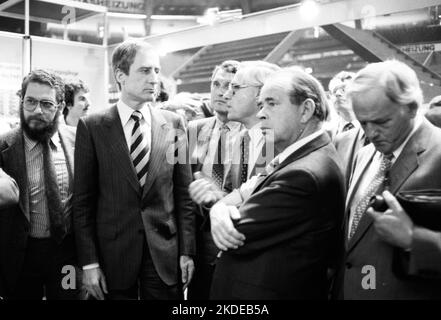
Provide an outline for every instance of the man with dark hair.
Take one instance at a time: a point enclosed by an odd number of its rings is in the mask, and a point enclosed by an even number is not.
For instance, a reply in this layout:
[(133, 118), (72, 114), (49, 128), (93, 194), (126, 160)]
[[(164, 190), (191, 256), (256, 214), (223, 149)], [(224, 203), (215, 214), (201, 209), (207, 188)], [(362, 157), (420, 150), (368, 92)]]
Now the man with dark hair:
[(90, 105), (90, 101), (89, 90), (87, 86), (80, 80), (76, 82), (72, 82), (66, 83), (65, 88), (65, 107), (63, 110), (63, 114), (65, 122), (68, 126), (76, 127), (80, 118), (87, 115)]
[(338, 251), (341, 244), (341, 227), (344, 209), (344, 183), (342, 170), (337, 153), (327, 133), (321, 127), (328, 114), (328, 108), (323, 88), (315, 78), (299, 69), (289, 68), (276, 72), (265, 81), (259, 96), (259, 102), (262, 106), (258, 114), (263, 132), (274, 144), (277, 155), (266, 168), (265, 172), (248, 180), (239, 190), (239, 201), (233, 202), (233, 192), (215, 204), (210, 211), (212, 234), (215, 243), (223, 252), (216, 265), (210, 297), (214, 299), (326, 299), (329, 287), (328, 271), (335, 266)]
[[(201, 171), (203, 175), (211, 180), (219, 190), (230, 191), (225, 188), (232, 188), (226, 180), (228, 164), (227, 153), (231, 148), (235, 139), (240, 133), (242, 126), (238, 123), (227, 119), (227, 101), (224, 95), (228, 89), (231, 81), (240, 63), (230, 59), (215, 67), (211, 80), (211, 105), (216, 116), (189, 122), (189, 130), (190, 153), (193, 172)], [(211, 235), (207, 210), (199, 206), (197, 216), (197, 243), (198, 247), (196, 261), (196, 272), (194, 281), (190, 287), (188, 297), (194, 300), (208, 300), (212, 275), (215, 265), (216, 256), (219, 251), (214, 244)]]
[(74, 266), (76, 262), (74, 242), (72, 235), (72, 223), (73, 159), (74, 135), (59, 123), (60, 110), (64, 107), (64, 84), (60, 77), (43, 70), (35, 70), (25, 77), (22, 85), (20, 107), (20, 126), (0, 138), (0, 167), (17, 182), (20, 193), (19, 204), (0, 210), (0, 294), (10, 299), (42, 299), (44, 295), (49, 299), (76, 299), (77, 289), (74, 276), (70, 286), (63, 285), (66, 266)]
[(169, 300), (183, 298), (183, 290), (190, 283), (194, 269), (192, 257), (195, 253), (193, 204), (188, 194), (188, 186), (191, 181), (191, 169), (187, 159), (171, 159), (176, 147), (187, 155), (187, 138), (181, 118), (174, 113), (153, 107), (160, 69), (159, 56), (150, 45), (143, 41), (128, 40), (115, 48), (112, 58), (113, 72), (121, 92), (121, 97), (115, 106), (79, 120), (77, 131), (75, 159), (74, 223), (80, 263), (84, 271), (83, 282), (88, 293), (97, 299), (138, 299), (138, 291), (141, 299)]

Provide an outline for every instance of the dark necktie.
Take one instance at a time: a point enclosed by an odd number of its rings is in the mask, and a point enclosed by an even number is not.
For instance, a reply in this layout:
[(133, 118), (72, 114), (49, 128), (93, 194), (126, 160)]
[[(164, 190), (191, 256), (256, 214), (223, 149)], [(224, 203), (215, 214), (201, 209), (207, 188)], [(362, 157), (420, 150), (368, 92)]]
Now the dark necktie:
[(142, 189), (144, 185), (146, 180), (148, 168), (148, 154), (149, 148), (146, 140), (141, 129), (140, 122), (142, 118), (142, 113), (138, 111), (134, 111), (130, 118), (134, 120), (134, 126), (132, 130), (131, 141), (130, 153), (137, 175), (138, 180)]
[(42, 143), (43, 149), (43, 163), (45, 186), (45, 193), (47, 198), (47, 202), (49, 214), (51, 236), (57, 243), (61, 243), (61, 242), (67, 233), (67, 226), (64, 220), (62, 203), (61, 200), (60, 192), (57, 181), (55, 167), (52, 158), (51, 150), (49, 142)]
[(249, 153), (250, 137), (248, 131), (249, 130), (246, 130), (243, 135), (241, 145), (241, 173), (240, 177), (241, 183), (243, 183), (247, 181), (248, 175), (248, 169)]
[(369, 205), (370, 199), (376, 194), (380, 193), (385, 185), (389, 181), (385, 181), (392, 163), (393, 155), (394, 154), (386, 155), (383, 154), (381, 162), (380, 167), (373, 179), (366, 190), (363, 196), (356, 206), (349, 235), (349, 240), (354, 235), (360, 221), (363, 215), (367, 209)]
[(212, 177), (217, 186), (218, 186), (221, 190), (223, 186), (224, 172), (225, 150), (226, 136), (229, 129), (225, 124), (219, 128), (220, 132), (217, 149), (212, 169)]

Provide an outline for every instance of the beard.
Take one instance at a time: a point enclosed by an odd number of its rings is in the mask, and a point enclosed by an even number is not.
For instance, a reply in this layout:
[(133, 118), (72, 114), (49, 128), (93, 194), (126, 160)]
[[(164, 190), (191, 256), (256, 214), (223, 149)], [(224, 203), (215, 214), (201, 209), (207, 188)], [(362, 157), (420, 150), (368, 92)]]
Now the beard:
[(20, 121), (22, 129), (27, 134), (30, 139), (40, 142), (46, 142), (58, 131), (59, 123), (60, 109), (57, 110), (54, 119), (50, 123), (43, 127), (39, 128), (31, 128), (28, 123), (33, 119), (41, 119), (37, 116), (29, 116), (26, 120), (24, 114), (23, 105), (20, 108)]

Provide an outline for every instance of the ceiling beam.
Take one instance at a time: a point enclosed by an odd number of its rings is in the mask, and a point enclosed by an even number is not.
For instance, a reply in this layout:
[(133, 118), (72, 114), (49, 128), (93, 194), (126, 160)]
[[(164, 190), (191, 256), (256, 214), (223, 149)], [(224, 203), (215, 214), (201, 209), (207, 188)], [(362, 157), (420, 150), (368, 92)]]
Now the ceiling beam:
[(374, 17), (376, 16), (412, 10), (438, 5), (440, 0), (368, 0), (338, 0), (319, 4), (320, 11), (314, 16), (301, 14), (300, 4), (291, 5), (242, 16), (242, 17), (223, 20), (213, 26), (196, 26), (165, 34), (146, 37), (144, 39), (164, 52), (170, 52), (219, 43), (238, 40), (265, 35), (308, 28), (323, 25)]

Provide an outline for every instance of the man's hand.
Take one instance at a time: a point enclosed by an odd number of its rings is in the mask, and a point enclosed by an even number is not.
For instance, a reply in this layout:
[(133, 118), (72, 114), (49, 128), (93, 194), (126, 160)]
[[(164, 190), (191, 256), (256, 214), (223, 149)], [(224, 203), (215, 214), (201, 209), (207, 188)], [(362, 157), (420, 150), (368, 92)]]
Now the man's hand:
[(222, 198), (224, 194), (216, 184), (209, 179), (205, 177), (196, 180), (191, 183), (189, 187), (189, 191), (190, 195), (194, 202), (200, 205), (204, 205), (216, 202)]
[(105, 298), (104, 293), (108, 294), (105, 278), (104, 274), (99, 267), (96, 268), (83, 270), (83, 276), (82, 278), (83, 286), (87, 293), (92, 295), (95, 299), (100, 300), (104, 300)]
[(407, 250), (411, 249), (413, 232), (413, 222), (401, 206), (396, 198), (388, 191), (384, 191), (382, 195), (390, 208), (383, 213), (375, 211), (371, 207), (366, 211), (374, 220), (374, 226), (378, 235), (379, 235), (382, 240), (394, 246)]
[(240, 214), (237, 208), (233, 206), (228, 206), (221, 202), (217, 202), (210, 210), (211, 232), (215, 245), (221, 250), (226, 251), (229, 249), (236, 249), (244, 244), (245, 236), (237, 231), (234, 227), (232, 219), (240, 219)]
[(193, 260), (190, 256), (182, 255), (184, 256), (180, 256), (180, 265), (182, 277), (182, 283), (184, 284), (183, 289), (184, 290), (186, 289), (191, 282), (194, 272), (195, 269)]

